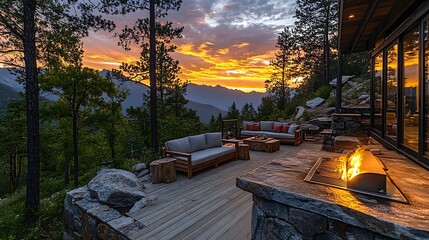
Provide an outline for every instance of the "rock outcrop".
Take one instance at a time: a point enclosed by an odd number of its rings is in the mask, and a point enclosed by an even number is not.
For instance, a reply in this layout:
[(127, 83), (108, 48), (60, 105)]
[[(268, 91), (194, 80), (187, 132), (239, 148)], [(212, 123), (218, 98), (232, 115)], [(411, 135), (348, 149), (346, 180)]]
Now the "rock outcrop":
[(113, 207), (120, 208), (125, 208), (132, 207), (135, 203), (141, 199), (146, 196), (144, 190), (145, 188), (143, 182), (130, 172), (124, 170), (118, 169), (103, 169), (98, 173), (96, 177), (91, 180), (88, 184), (88, 189), (93, 196), (102, 203)]

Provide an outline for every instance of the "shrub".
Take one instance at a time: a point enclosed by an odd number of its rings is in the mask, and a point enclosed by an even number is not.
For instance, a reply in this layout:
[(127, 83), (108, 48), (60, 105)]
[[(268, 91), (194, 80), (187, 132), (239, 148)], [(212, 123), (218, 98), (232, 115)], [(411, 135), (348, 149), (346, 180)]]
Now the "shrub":
[(303, 113), (302, 118), (305, 120), (303, 121), (308, 121), (315, 117), (316, 114), (312, 111), (305, 110)]
[(336, 103), (336, 100), (335, 96), (333, 97), (329, 97), (326, 101), (327, 108), (328, 107), (335, 107)]
[(317, 96), (322, 98), (325, 99), (329, 98), (330, 96), (331, 91), (331, 87), (329, 86), (323, 86), (319, 88), (316, 93)]

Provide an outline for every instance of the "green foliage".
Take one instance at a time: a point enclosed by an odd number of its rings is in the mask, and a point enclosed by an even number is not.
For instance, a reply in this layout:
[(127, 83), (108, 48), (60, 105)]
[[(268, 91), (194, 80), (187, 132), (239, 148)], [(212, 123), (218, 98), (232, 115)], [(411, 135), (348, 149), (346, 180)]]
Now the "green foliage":
[(317, 91), (316, 94), (317, 97), (320, 97), (324, 99), (328, 99), (330, 96), (330, 92), (331, 94), (332, 88), (328, 85), (320, 87)]
[(278, 51), (275, 55), (275, 59), (270, 62), (270, 64), (273, 68), (274, 72), (269, 79), (265, 81), (265, 87), (268, 92), (275, 102), (276, 108), (283, 111), (288, 102), (290, 94), (289, 82), (295, 74), (296, 69), (297, 71), (296, 65), (294, 61), (297, 55), (296, 37), (293, 33), (292, 30), (287, 27), (281, 32), (277, 38), (276, 48), (278, 48)]
[(240, 117), (243, 120), (254, 120), (256, 119), (256, 115), (257, 113), (255, 109), (254, 108), (252, 103), (250, 104), (246, 103), (242, 108), (241, 110)]
[(326, 101), (327, 108), (328, 107), (335, 107), (336, 105), (336, 100), (335, 96), (333, 97), (329, 97)]
[(315, 117), (317, 115), (312, 111), (305, 110), (303, 113), (302, 118), (305, 120), (303, 121), (308, 121)]
[(0, 219), (0, 239), (61, 239), (64, 226), (62, 215), (64, 205), (65, 191), (57, 192), (41, 199), (40, 206), (36, 209), (26, 210), (24, 204), (24, 188), (23, 190), (12, 196), (6, 201), (0, 204), (0, 215), (2, 216)]
[(235, 102), (233, 102), (231, 106), (229, 108), (226, 116), (225, 119), (239, 119), (240, 117), (240, 113), (236, 106)]

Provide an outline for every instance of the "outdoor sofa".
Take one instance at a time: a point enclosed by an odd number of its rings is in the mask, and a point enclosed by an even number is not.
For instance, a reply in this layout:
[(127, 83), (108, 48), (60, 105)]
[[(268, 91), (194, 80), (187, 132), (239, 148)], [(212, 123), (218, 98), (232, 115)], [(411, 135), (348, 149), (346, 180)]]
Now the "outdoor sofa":
[[(194, 172), (213, 166), (217, 167), (219, 163), (229, 160), (237, 159), (238, 151), (238, 141), (222, 139), (220, 131), (213, 133), (209, 133), (191, 136), (183, 138), (167, 141), (165, 144), (165, 154), (176, 159), (175, 166), (177, 171), (181, 171), (187, 173), (189, 179), (191, 179)], [(222, 146), (226, 143), (233, 143), (235, 147), (228, 147)]]
[(267, 121), (253, 122), (255, 121), (243, 121), (243, 126), (240, 132), (241, 138), (245, 138), (264, 135), (268, 137), (276, 139), (280, 141), (280, 143), (292, 144), (296, 146), (303, 142), (303, 136), (302, 131), (297, 124), (291, 124), (283, 122)]

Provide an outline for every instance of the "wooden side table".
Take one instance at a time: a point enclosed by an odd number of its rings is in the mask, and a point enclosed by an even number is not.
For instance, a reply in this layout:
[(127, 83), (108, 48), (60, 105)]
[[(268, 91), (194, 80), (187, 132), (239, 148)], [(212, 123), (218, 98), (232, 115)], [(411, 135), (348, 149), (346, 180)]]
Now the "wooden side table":
[(280, 148), (280, 141), (275, 139), (268, 141), (265, 143), (265, 152), (274, 152), (279, 150)]
[(176, 181), (176, 174), (175, 163), (176, 159), (172, 158), (163, 158), (165, 159), (161, 159), (153, 161), (150, 165), (150, 169), (152, 177), (152, 183), (168, 183)]
[(240, 160), (250, 160), (250, 148), (248, 144), (240, 143), (239, 146), (239, 153), (238, 155)]

